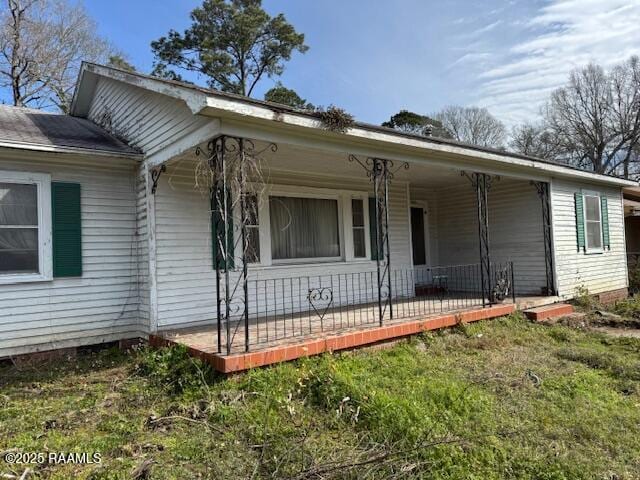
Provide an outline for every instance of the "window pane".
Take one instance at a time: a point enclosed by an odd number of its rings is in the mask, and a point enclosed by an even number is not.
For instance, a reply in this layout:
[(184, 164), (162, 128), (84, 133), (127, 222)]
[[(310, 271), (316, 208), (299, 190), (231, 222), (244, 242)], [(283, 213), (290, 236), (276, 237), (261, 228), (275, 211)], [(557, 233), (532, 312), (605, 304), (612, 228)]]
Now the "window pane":
[(599, 197), (589, 196), (585, 196), (586, 208), (586, 220), (600, 221), (600, 216), (599, 205), (600, 201)]
[(359, 199), (352, 199), (352, 222), (354, 227), (364, 227), (364, 215), (363, 200)]
[(0, 273), (36, 273), (39, 271), (38, 252), (38, 230), (31, 228), (0, 228)]
[(252, 228), (247, 228), (247, 248), (248, 246), (247, 255), (247, 262), (252, 263), (256, 263), (260, 261), (260, 254), (259, 233), (259, 229), (255, 227), (250, 227)]
[(364, 228), (354, 228), (353, 232), (354, 246), (354, 256), (357, 258), (361, 258), (366, 256), (365, 237), (365, 232)]
[(269, 202), (272, 251), (272, 259), (279, 259), (314, 258), (321, 257), (338, 257), (340, 253), (338, 222), (338, 204), (336, 200), (286, 197), (270, 197)]
[(602, 235), (600, 226), (600, 222), (586, 222), (587, 236), (587, 244), (589, 248), (602, 248)]
[(38, 226), (37, 201), (37, 186), (30, 184), (0, 183), (0, 225), (23, 225)]

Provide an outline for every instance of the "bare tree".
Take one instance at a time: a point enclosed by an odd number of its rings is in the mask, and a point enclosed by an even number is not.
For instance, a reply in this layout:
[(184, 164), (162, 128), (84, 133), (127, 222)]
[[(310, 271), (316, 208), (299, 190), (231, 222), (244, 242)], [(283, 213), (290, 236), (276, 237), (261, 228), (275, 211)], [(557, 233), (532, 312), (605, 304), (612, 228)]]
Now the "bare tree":
[(600, 66), (593, 64), (573, 71), (570, 75), (568, 84), (554, 91), (543, 112), (544, 117), (550, 131), (560, 145), (560, 158), (569, 163), (599, 173), (614, 174), (629, 178), (636, 168), (638, 145), (640, 141), (640, 60), (635, 56), (607, 72)]
[(63, 0), (6, 0), (0, 19), (0, 88), (10, 88), (13, 105), (44, 107), (56, 106), (65, 113), (69, 108), (72, 92), (82, 60), (102, 62), (107, 60), (113, 49), (108, 42), (96, 34), (97, 27), (81, 4), (71, 4)]
[(553, 160), (557, 158), (560, 153), (560, 145), (553, 133), (547, 127), (544, 123), (536, 124), (528, 123), (513, 127), (511, 134), (509, 145), (511, 151), (521, 154), (548, 160)]
[(10, 88), (14, 106), (24, 106), (31, 102), (40, 100), (42, 90), (46, 87), (39, 79), (38, 60), (42, 55), (42, 46), (33, 41), (37, 27), (28, 15), (29, 10), (33, 9), (39, 0), (9, 0), (5, 10), (2, 15), (2, 22), (0, 34), (0, 86), (4, 88)]
[(442, 125), (456, 140), (467, 143), (484, 147), (503, 148), (506, 137), (506, 129), (503, 123), (494, 117), (486, 108), (474, 107), (448, 106), (434, 116)]

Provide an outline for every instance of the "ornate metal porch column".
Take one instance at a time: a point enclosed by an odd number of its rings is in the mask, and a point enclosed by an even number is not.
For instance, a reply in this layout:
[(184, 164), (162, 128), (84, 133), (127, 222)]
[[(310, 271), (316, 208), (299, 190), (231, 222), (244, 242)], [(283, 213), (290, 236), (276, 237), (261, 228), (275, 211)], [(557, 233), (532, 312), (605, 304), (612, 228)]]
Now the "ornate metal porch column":
[[(257, 208), (257, 204), (251, 204), (246, 200), (253, 193), (247, 188), (251, 179), (259, 185), (259, 178), (250, 179), (250, 171), (258, 168), (258, 157), (266, 150), (277, 151), (276, 144), (269, 144), (265, 149), (257, 151), (252, 140), (236, 137), (220, 136), (210, 140), (205, 150), (196, 147), (196, 156), (203, 156), (205, 161), (198, 165), (196, 175), (209, 185), (209, 194), (211, 209), (213, 266), (216, 272), (217, 348), (218, 353), (222, 353), (222, 328), (224, 323), (225, 333), (225, 347), (227, 355), (231, 353), (234, 339), (240, 325), (244, 325), (244, 341), (245, 351), (249, 350), (250, 339), (248, 281), (248, 259), (250, 254), (247, 227), (250, 218), (255, 218), (256, 212), (250, 210)], [(236, 238), (235, 232), (239, 232), (240, 236)]]
[(480, 273), (481, 291), (484, 306), (492, 303), (492, 277), (490, 253), (489, 232), (488, 201), (488, 193), (494, 178), (499, 180), (499, 177), (493, 177), (487, 174), (476, 172), (470, 174), (463, 171), (461, 174), (469, 179), (476, 192), (478, 223), (479, 246), (480, 260)]
[(545, 256), (546, 288), (546, 294), (551, 296), (555, 295), (554, 271), (551, 228), (551, 216), (550, 193), (549, 182), (531, 181), (531, 184), (535, 187), (541, 202)]
[(389, 185), (396, 172), (401, 169), (409, 169), (409, 164), (404, 162), (397, 168), (392, 160), (373, 157), (368, 157), (363, 161), (354, 155), (349, 155), (349, 162), (356, 162), (363, 167), (368, 178), (372, 181), (374, 199), (376, 226), (375, 243), (370, 247), (375, 250), (375, 256), (377, 271), (377, 285), (379, 324), (383, 324), (387, 308), (391, 319), (393, 319), (392, 284), (391, 279), (391, 257), (389, 237)]

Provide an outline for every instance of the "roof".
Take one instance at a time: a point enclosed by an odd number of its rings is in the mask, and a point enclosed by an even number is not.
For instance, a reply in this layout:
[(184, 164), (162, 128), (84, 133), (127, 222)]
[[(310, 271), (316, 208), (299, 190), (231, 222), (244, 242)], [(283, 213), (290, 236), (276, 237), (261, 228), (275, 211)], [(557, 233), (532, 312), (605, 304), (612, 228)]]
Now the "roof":
[(139, 152), (88, 120), (67, 115), (28, 108), (0, 105), (0, 145), (5, 147), (80, 153), (85, 150), (107, 154), (122, 155), (138, 155)]
[[(86, 73), (108, 77), (165, 95), (184, 100), (194, 114), (207, 114), (207, 110), (230, 110), (229, 104), (257, 107), (251, 111), (246, 108), (237, 108), (242, 117), (253, 116), (262, 120), (268, 119), (282, 124), (291, 119), (288, 123), (294, 126), (302, 126), (314, 128), (320, 132), (327, 132), (320, 123), (317, 113), (280, 104), (256, 99), (245, 96), (203, 87), (184, 82), (157, 77), (87, 62), (83, 62), (71, 107), (72, 115), (84, 116), (88, 103), (81, 92)], [(524, 166), (551, 166), (554, 171), (574, 172), (575, 176), (587, 177), (607, 183), (630, 186), (637, 186), (639, 182), (634, 182), (610, 175), (594, 173), (563, 163), (496, 149), (466, 143), (454, 140), (402, 132), (395, 129), (357, 121), (348, 133), (338, 135), (371, 138), (370, 133), (380, 134), (380, 138), (386, 139), (393, 138), (398, 143), (415, 146), (417, 140), (424, 145), (451, 147), (457, 152), (465, 151), (467, 155), (482, 154), (489, 160), (498, 158), (507, 160), (518, 161)], [(85, 89), (84, 96), (93, 94), (93, 87), (89, 84)], [(270, 111), (270, 116), (260, 111)], [(357, 134), (359, 129), (363, 134)]]

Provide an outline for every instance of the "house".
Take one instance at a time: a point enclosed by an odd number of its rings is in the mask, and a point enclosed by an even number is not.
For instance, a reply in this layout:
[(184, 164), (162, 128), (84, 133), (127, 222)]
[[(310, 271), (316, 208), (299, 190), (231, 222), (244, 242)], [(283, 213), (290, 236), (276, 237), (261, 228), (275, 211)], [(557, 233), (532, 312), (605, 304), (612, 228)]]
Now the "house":
[(156, 343), (179, 342), (226, 372), (330, 349), (346, 348), (469, 319), (490, 318), (520, 308), (571, 299), (580, 288), (608, 297), (626, 295), (627, 277), (622, 189), (636, 183), (518, 155), (356, 123), (343, 133), (329, 130), (315, 114), (265, 102), (93, 64), (83, 64), (69, 116), (5, 107), (0, 110), (0, 357), (143, 337)]

